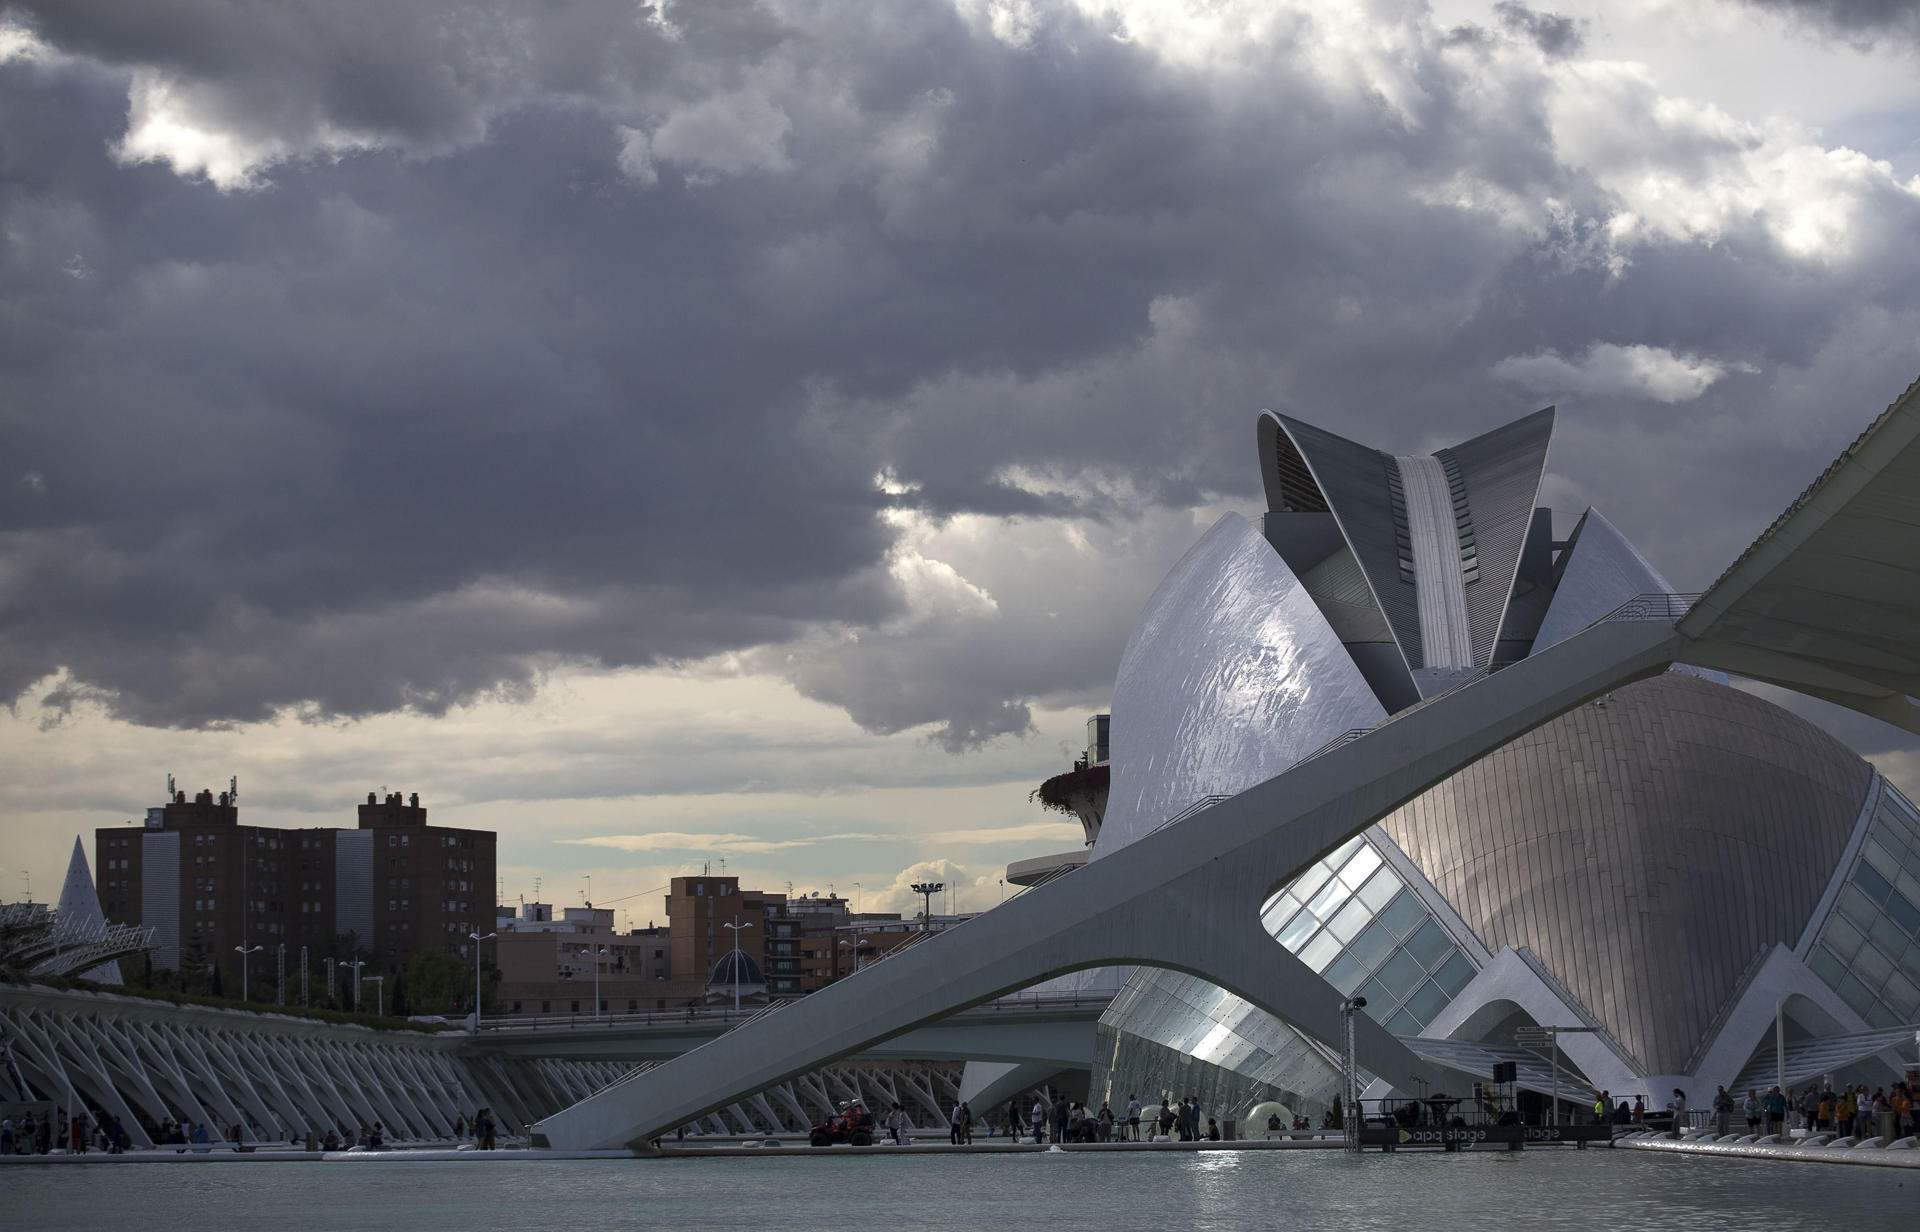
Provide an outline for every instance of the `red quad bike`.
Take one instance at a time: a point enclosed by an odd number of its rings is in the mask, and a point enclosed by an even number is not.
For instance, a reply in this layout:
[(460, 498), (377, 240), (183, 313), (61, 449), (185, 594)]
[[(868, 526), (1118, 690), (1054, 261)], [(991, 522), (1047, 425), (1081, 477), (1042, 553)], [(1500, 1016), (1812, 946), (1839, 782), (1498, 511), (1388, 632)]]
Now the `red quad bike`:
[(874, 1139), (875, 1117), (858, 1102), (843, 1104), (839, 1114), (827, 1121), (812, 1127), (810, 1135), (810, 1146), (823, 1147), (838, 1144), (847, 1144), (855, 1146), (872, 1146)]

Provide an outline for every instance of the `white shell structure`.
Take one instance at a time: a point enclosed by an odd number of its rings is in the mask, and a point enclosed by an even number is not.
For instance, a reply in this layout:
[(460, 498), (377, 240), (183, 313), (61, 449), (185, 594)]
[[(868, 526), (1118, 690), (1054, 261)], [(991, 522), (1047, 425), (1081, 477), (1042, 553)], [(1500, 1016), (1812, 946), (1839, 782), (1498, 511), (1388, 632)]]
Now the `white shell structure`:
[(1222, 517), (1174, 567), (1151, 597), (1121, 659), (1113, 702), (1112, 787), (1093, 859), (1131, 842), (1207, 796), (1232, 794), (1280, 773), (1346, 730), (1373, 726), (1386, 714), (1315, 602), (1265, 539), (1244, 518), (1231, 514)]

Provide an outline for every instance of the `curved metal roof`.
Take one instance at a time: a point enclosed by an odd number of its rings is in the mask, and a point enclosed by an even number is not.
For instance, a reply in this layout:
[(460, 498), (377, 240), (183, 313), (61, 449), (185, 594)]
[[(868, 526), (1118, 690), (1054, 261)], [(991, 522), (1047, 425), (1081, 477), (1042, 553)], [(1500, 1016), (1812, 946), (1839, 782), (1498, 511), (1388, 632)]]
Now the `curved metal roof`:
[(1670, 673), (1616, 690), (1509, 743), (1391, 814), (1379, 823), (1490, 949), (1528, 946), (1649, 1074), (1680, 1072), (1761, 946), (1795, 944), (1843, 850), (1874, 776), (1870, 766), (1819, 728), (1751, 695), (1686, 674)]
[(1347, 729), (1372, 726), (1386, 713), (1307, 590), (1262, 536), (1236, 514), (1223, 516), (1172, 569), (1150, 598), (1122, 656), (1112, 699), (1111, 783), (1094, 859), (1132, 842), (1205, 796), (1233, 793), (1273, 776)]

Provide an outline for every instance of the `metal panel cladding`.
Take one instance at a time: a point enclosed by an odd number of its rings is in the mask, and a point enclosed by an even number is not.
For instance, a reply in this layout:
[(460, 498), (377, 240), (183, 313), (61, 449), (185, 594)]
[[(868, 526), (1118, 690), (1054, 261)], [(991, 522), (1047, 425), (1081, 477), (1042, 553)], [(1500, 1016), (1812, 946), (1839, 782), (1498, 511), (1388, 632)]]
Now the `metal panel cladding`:
[(1243, 519), (1231, 513), (1219, 520), (1173, 568), (1152, 596), (1126, 647), (1116, 679), (1111, 722), (1112, 785), (1094, 859), (1132, 841), (1204, 796), (1234, 793), (1279, 774), (1341, 732), (1378, 723), (1386, 714), (1314, 601), (1261, 534)]
[(1401, 549), (1405, 536), (1404, 516), (1396, 516), (1399, 468), (1392, 456), (1292, 418), (1275, 417), (1304, 460), (1362, 568), (1408, 667), (1421, 665), (1423, 657), (1416, 591), (1411, 571), (1412, 561)]
[(1529, 947), (1648, 1073), (1679, 1073), (1761, 946), (1797, 943), (1843, 850), (1873, 779), (1871, 766), (1815, 726), (1759, 698), (1684, 674), (1669, 673), (1616, 690), (1502, 747), (1379, 822), (1490, 949)]
[(1477, 561), (1477, 577), (1465, 585), (1472, 651), (1476, 665), (1489, 663), (1515, 582), (1521, 552), (1539, 492), (1555, 420), (1555, 409), (1550, 407), (1435, 454), (1436, 458), (1456, 464), (1464, 484), (1466, 511), (1460, 530), (1463, 559), (1470, 553)]

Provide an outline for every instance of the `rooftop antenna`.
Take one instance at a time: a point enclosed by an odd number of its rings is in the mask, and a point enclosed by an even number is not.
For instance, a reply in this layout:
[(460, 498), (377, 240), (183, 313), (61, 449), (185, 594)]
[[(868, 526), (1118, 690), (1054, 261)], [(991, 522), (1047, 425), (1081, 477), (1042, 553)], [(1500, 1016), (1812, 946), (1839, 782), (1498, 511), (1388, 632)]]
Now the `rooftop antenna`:
[(538, 875), (532, 880), (534, 881), (535, 901), (538, 902), (542, 880)]
[(587, 875), (585, 878), (586, 889), (583, 895), (583, 902), (587, 908), (591, 908), (591, 875)]
[(237, 780), (237, 775), (230, 777), (230, 782), (229, 803), (236, 806), (238, 801)]

